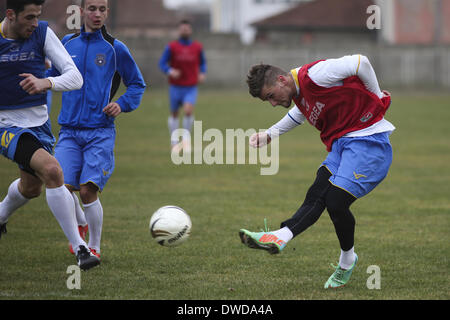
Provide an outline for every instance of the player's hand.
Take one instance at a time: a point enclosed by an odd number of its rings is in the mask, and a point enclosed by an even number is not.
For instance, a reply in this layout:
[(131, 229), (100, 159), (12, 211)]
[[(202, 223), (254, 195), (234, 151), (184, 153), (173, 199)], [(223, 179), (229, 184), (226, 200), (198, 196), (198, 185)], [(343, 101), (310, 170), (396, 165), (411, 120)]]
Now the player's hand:
[(107, 116), (112, 117), (117, 117), (122, 111), (120, 105), (115, 102), (110, 102), (103, 110), (103, 111)]
[(198, 78), (198, 82), (201, 83), (205, 82), (206, 78), (206, 75), (204, 73), (200, 73)]
[(271, 141), (271, 137), (265, 132), (254, 133), (250, 138), (249, 143), (253, 148), (259, 148), (264, 146), (270, 143)]
[(19, 84), (22, 88), (26, 92), (31, 95), (39, 94), (43, 93), (52, 88), (52, 83), (47, 79), (39, 79), (34, 76), (34, 75), (27, 73), (23, 73), (18, 76), (26, 78), (19, 83)]
[(181, 74), (181, 71), (180, 70), (171, 68), (168, 73), (168, 76), (174, 79), (176, 79), (180, 78)]

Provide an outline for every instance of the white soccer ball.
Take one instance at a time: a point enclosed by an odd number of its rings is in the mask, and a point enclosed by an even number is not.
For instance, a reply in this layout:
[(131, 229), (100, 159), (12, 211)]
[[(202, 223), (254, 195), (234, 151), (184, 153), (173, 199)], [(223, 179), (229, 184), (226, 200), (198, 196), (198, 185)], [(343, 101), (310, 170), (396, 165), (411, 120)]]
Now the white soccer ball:
[(182, 208), (175, 206), (165, 206), (158, 209), (151, 217), (149, 227), (151, 235), (157, 243), (163, 246), (167, 246), (171, 247), (179, 245), (187, 240), (190, 234), (192, 225), (190, 217)]

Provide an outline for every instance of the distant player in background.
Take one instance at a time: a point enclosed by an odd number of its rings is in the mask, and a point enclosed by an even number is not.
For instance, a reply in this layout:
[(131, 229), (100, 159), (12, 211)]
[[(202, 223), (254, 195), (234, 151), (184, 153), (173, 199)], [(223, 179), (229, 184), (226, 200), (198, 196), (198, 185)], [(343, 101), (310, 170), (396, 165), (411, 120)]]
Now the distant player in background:
[(190, 21), (184, 20), (179, 23), (178, 30), (179, 39), (170, 43), (165, 49), (159, 61), (159, 66), (163, 73), (167, 75), (170, 86), (169, 88), (170, 114), (168, 121), (169, 132), (171, 137), (172, 151), (179, 152), (182, 147), (186, 152), (190, 152), (190, 137), (183, 137), (183, 141), (172, 140), (172, 133), (179, 128), (179, 109), (182, 108), (184, 112), (183, 123), (183, 128), (190, 132), (194, 121), (194, 109), (197, 101), (198, 91), (197, 85), (205, 81), (207, 69), (207, 63), (201, 42), (191, 40), (193, 30)]
[[(75, 215), (75, 208), (72, 197), (63, 184), (63, 174), (59, 163), (52, 155), (54, 140), (50, 127), (47, 104), (47, 91), (51, 89), (60, 91), (77, 90), (83, 85), (83, 79), (71, 58), (47, 23), (39, 20), (44, 0), (7, 0), (6, 18), (0, 24), (0, 135), (1, 139), (0, 154), (17, 163), (20, 169), (20, 177), (10, 185), (7, 195), (0, 204), (0, 236), (6, 233), (6, 224), (13, 213), (33, 198), (37, 197), (41, 194), (43, 184), (46, 188), (46, 198), (48, 205), (75, 251), (80, 269), (89, 269), (99, 264), (100, 260), (88, 250), (87, 245), (78, 233)], [(48, 57), (56, 69), (62, 74), (56, 77), (46, 77), (45, 57)]]
[[(109, 10), (107, 0), (82, 0), (81, 11), (84, 23), (80, 33), (66, 35), (61, 42), (71, 56), (85, 79), (83, 87), (79, 90), (63, 93), (61, 110), (58, 119), (61, 129), (55, 151), (55, 156), (61, 165), (64, 175), (64, 183), (71, 192), (75, 205), (80, 234), (85, 237), (88, 224), (89, 232), (89, 248), (99, 259), (103, 221), (103, 208), (98, 195), (103, 190), (115, 167), (114, 150), (116, 134), (115, 120), (121, 113), (135, 111), (139, 106), (146, 87), (141, 73), (128, 48), (120, 41), (112, 37), (107, 31), (105, 25)], [(127, 91), (116, 100), (113, 100), (122, 79)], [(84, 211), (81, 207), (75, 191), (79, 191)], [(73, 253), (72, 246), (68, 248)]]
[(261, 147), (275, 138), (277, 134), (284, 134), (307, 120), (320, 131), (321, 138), (329, 153), (327, 158), (318, 169), (316, 179), (308, 191), (303, 204), (293, 216), (281, 224), (281, 229), (271, 232), (253, 232), (243, 229), (239, 232), (242, 242), (251, 248), (263, 249), (273, 253), (280, 253), (291, 239), (304, 231), (316, 222), (326, 208), (334, 225), (341, 249), (341, 253), (338, 266), (325, 284), (325, 288), (335, 288), (343, 286), (347, 283), (358, 260), (354, 247), (355, 218), (349, 208), (355, 200), (369, 193), (386, 177), (392, 160), (392, 150), (388, 135), (396, 128), (383, 117), (391, 102), (390, 93), (380, 90), (376, 75), (368, 59), (360, 54), (314, 62), (287, 72), (279, 68), (263, 64), (254, 66), (249, 73), (247, 81), (251, 95), (269, 103), (274, 107), (278, 105), (289, 108), (294, 100), (295, 105), (286, 116), (267, 131), (253, 135), (250, 139), (250, 144), (255, 147)]

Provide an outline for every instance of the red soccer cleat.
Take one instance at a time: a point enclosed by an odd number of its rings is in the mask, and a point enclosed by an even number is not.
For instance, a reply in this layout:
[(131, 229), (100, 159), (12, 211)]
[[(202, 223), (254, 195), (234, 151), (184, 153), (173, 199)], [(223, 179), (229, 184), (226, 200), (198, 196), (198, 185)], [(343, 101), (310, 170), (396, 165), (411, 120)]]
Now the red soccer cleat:
[[(87, 224), (84, 226), (78, 226), (80, 237), (85, 241), (88, 230), (88, 226)], [(71, 254), (75, 254), (71, 244), (69, 242), (69, 250)]]
[(89, 247), (90, 252), (94, 255), (100, 259), (100, 253), (95, 250), (96, 249), (90, 248)]

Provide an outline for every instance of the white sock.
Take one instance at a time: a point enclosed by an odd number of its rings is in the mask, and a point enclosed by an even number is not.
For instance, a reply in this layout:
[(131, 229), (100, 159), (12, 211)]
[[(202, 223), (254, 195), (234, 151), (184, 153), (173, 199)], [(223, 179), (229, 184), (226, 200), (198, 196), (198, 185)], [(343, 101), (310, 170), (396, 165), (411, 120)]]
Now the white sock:
[(100, 246), (102, 230), (103, 218), (103, 209), (101, 203), (99, 199), (89, 204), (83, 204), (85, 210), (85, 214), (89, 227), (89, 248), (95, 249), (98, 252), (100, 252)]
[(48, 205), (53, 214), (60, 225), (64, 233), (68, 239), (74, 249), (75, 253), (77, 253), (80, 245), (87, 246), (80, 236), (76, 220), (75, 207), (73, 198), (71, 194), (65, 186), (60, 187), (51, 189), (47, 188), (46, 191), (46, 197)]
[(274, 234), (280, 239), (286, 242), (286, 243), (292, 239), (293, 238), (293, 234), (291, 230), (287, 227), (283, 227), (283, 228), (276, 231), (272, 232)]
[(75, 193), (76, 192), (72, 192), (71, 194), (74, 200), (75, 205), (75, 209), (77, 222), (79, 226), (85, 226), (87, 223), (83, 210), (81, 207), (78, 197)]
[(195, 118), (191, 115), (192, 116), (184, 116), (183, 121), (183, 128), (186, 130), (183, 135), (183, 150), (187, 152), (190, 152), (191, 148), (191, 130), (193, 125), (194, 119)]
[[(179, 128), (179, 119), (172, 116), (169, 116), (168, 121), (168, 125), (169, 129), (170, 137), (172, 137), (173, 132)], [(174, 145), (178, 143), (180, 141), (175, 141), (171, 140), (171, 144)]]
[(341, 268), (346, 270), (350, 268), (354, 262), (355, 260), (354, 246), (350, 250), (346, 251), (341, 250), (341, 253), (339, 261), (339, 265)]
[(194, 121), (194, 117), (193, 115), (187, 116), (185, 115), (183, 118), (183, 128), (189, 131), (190, 132), (192, 128)]
[(0, 202), (0, 223), (6, 223), (15, 210), (26, 204), (29, 200), (22, 195), (18, 189), (18, 185), (20, 181), (20, 178), (11, 183), (8, 189), (8, 193), (2, 202)]

